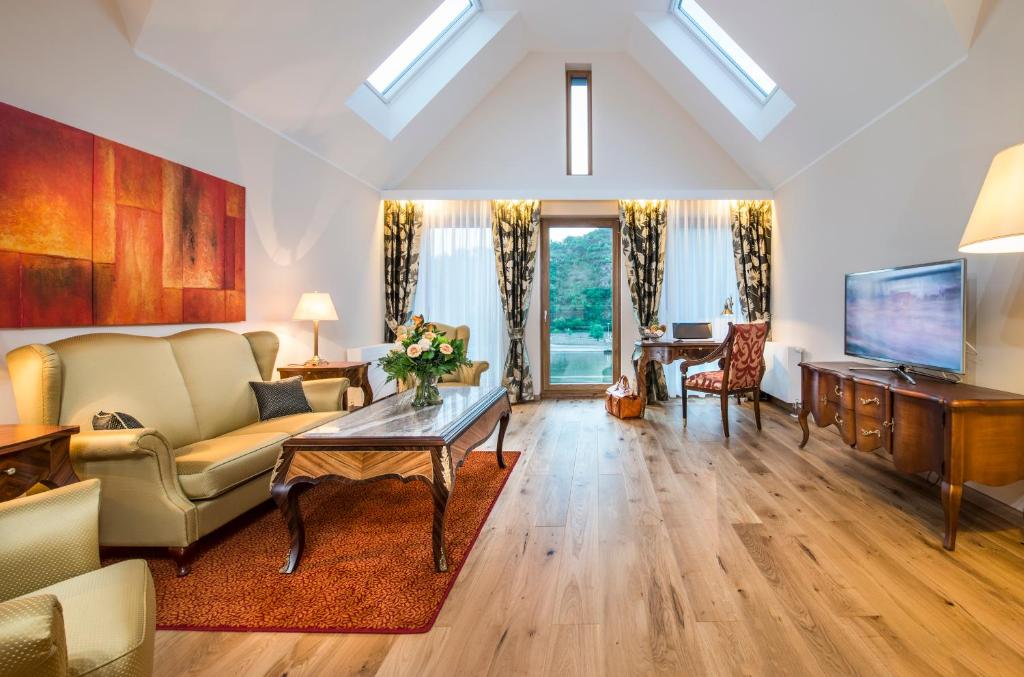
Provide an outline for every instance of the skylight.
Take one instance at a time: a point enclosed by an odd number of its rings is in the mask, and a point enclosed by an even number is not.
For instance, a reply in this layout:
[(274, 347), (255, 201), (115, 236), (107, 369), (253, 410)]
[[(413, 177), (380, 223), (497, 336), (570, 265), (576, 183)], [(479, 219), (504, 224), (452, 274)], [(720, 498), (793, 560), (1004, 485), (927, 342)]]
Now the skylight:
[(453, 30), (476, 12), (479, 6), (477, 0), (444, 0), (440, 6), (369, 76), (366, 83), (376, 94), (386, 101), (398, 83), (422, 60), (446, 38)]
[(695, 0), (678, 0), (675, 11), (683, 20), (705, 38), (710, 45), (743, 80), (749, 84), (762, 101), (766, 101), (774, 94), (778, 87), (774, 80), (749, 56)]

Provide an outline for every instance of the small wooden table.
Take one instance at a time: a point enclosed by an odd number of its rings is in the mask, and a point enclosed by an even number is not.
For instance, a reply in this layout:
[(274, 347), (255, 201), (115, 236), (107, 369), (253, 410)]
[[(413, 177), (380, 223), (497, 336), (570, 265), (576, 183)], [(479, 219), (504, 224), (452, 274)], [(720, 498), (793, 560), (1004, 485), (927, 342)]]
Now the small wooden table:
[(79, 426), (16, 424), (0, 425), (0, 501), (6, 501), (22, 495), (38, 483), (52, 489), (79, 481), (71, 464), (69, 454), (70, 436), (80, 431)]
[[(304, 380), (315, 380), (333, 378), (349, 378), (351, 387), (357, 387), (361, 389), (364, 397), (363, 406), (369, 405), (373, 400), (373, 393), (369, 381), (368, 374), (369, 362), (343, 361), (334, 361), (330, 362), (324, 362), (317, 366), (297, 365), (288, 365), (278, 368), (281, 379), (299, 376)], [(349, 406), (347, 391), (343, 396), (343, 407), (347, 410)]]
[(444, 541), (445, 514), (457, 473), (469, 452), (488, 439), (495, 429), (499, 429), (496, 454), (498, 466), (504, 469), (503, 442), (511, 412), (508, 394), (504, 387), (470, 387), (448, 387), (442, 390), (443, 403), (431, 407), (413, 408), (410, 403), (415, 391), (409, 390), (336, 419), (286, 441), (271, 483), (272, 496), (283, 516), (290, 532), (290, 552), (281, 573), (293, 573), (303, 552), (305, 532), (297, 498), (303, 491), (323, 481), (339, 481), (356, 484), (392, 478), (404, 481), (421, 480), (431, 487), (434, 507), (432, 540), (435, 571), (444, 573), (449, 567)]
[(643, 414), (646, 408), (647, 400), (647, 387), (646, 378), (647, 364), (653, 361), (663, 364), (668, 364), (680, 359), (696, 360), (710, 354), (721, 346), (721, 341), (709, 340), (667, 340), (661, 339), (636, 341), (632, 358), (635, 372), (638, 394), (641, 400)]

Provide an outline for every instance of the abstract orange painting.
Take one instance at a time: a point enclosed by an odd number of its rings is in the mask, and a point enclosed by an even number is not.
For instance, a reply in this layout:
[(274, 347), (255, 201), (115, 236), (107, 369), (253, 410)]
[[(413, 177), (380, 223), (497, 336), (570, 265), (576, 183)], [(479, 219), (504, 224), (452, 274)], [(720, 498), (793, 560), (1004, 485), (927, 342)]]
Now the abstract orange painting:
[(0, 328), (229, 322), (245, 320), (245, 188), (226, 181), (0, 102)]

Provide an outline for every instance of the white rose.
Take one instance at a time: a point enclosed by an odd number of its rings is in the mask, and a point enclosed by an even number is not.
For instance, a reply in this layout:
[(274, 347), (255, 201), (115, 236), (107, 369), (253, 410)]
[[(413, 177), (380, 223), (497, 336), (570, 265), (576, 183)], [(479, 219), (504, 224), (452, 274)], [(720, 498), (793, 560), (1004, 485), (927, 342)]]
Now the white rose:
[(417, 344), (421, 351), (429, 351), (432, 347), (432, 343), (429, 338), (423, 337)]
[(453, 353), (453, 347), (449, 344), (441, 344), (439, 348), (440, 352), (445, 355), (449, 355)]
[(392, 352), (405, 352), (405, 347), (401, 341), (396, 341), (393, 345), (391, 349)]
[(415, 359), (421, 355), (423, 351), (421, 347), (417, 343), (409, 346), (406, 350), (406, 354), (411, 358)]

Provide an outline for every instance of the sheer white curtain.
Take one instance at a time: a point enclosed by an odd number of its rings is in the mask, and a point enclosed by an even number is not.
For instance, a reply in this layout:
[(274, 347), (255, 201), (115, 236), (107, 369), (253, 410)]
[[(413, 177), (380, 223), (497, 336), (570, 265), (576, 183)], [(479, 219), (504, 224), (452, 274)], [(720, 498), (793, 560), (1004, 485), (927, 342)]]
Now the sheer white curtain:
[[(724, 334), (724, 324), (720, 318), (726, 298), (732, 296), (736, 316), (733, 321), (738, 323), (739, 305), (730, 224), (730, 203), (726, 200), (678, 200), (668, 202), (665, 273), (660, 308), (660, 320), (667, 325), (671, 333), (671, 322), (694, 322), (711, 321), (715, 323), (716, 333)], [(669, 394), (674, 398), (680, 396), (679, 364), (665, 365)], [(717, 368), (713, 365), (696, 367), (694, 371)]]
[(469, 359), (486, 360), (492, 365), (484, 378), (501, 373), (507, 348), (507, 333), (497, 285), (491, 223), (491, 210), (489, 201), (433, 201), (423, 201), (423, 220), (418, 283), (413, 305), (414, 313), (423, 315), (428, 320), (456, 326), (465, 324), (470, 327)]

